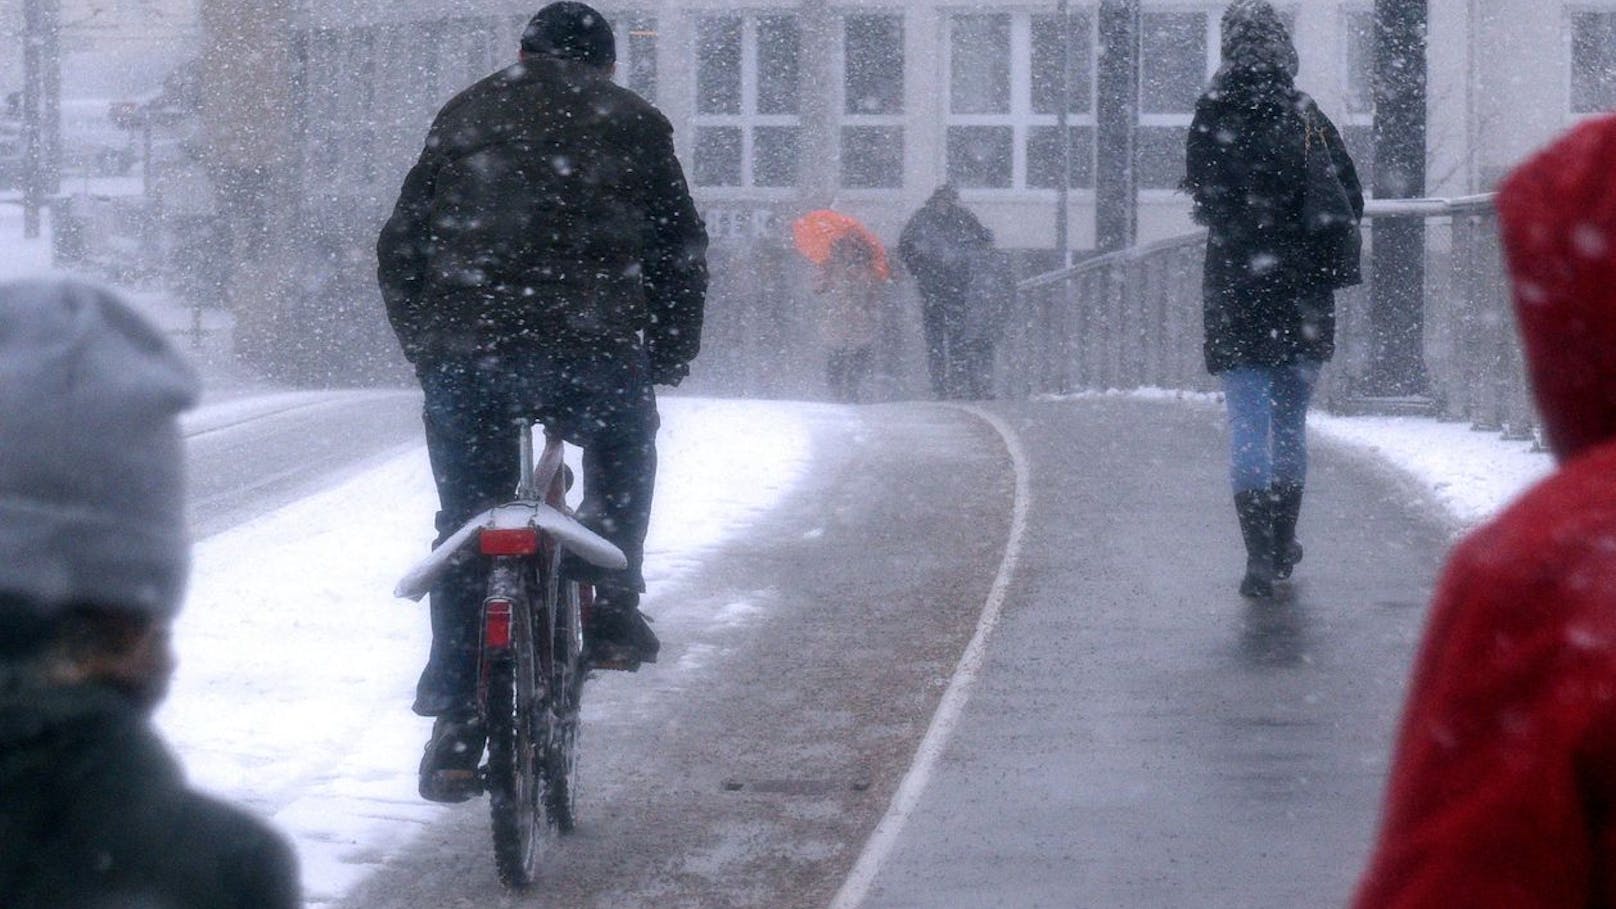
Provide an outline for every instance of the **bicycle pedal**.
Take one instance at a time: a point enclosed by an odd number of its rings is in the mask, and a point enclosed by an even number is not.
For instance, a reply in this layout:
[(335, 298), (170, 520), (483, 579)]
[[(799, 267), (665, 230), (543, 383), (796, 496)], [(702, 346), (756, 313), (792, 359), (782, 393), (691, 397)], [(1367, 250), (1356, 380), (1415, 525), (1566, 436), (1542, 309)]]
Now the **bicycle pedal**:
[(479, 770), (457, 769), (439, 769), (423, 776), (419, 784), (419, 792), (422, 798), (432, 802), (452, 804), (464, 802), (481, 795), (486, 791), (483, 773)]
[(591, 660), (586, 667), (590, 670), (622, 671), (635, 672), (641, 667), (641, 660), (628, 658), (626, 659), (605, 659)]

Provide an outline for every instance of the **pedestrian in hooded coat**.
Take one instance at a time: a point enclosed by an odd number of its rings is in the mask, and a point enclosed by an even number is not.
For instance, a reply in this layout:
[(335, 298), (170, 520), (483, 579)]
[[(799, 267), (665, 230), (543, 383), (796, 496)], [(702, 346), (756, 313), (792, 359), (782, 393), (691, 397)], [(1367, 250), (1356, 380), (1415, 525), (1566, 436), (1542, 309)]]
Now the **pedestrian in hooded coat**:
[(1583, 124), (1507, 177), (1497, 199), (1517, 318), (1544, 434), (1560, 468), (1455, 547), (1441, 578), (1416, 663), (1396, 748), (1378, 841), (1354, 903), (1355, 909), (1432, 909), (1461, 906), (1554, 909), (1616, 907), (1616, 607), (1616, 355), (1616, 117)]
[(1182, 186), (1193, 195), (1195, 219), (1208, 227), (1203, 286), (1206, 368), (1223, 380), (1231, 435), (1231, 484), (1248, 559), (1241, 594), (1270, 597), (1274, 580), (1286, 578), (1303, 553), (1294, 536), (1306, 478), (1305, 416), (1319, 371), (1334, 353), (1334, 288), (1342, 283), (1338, 275), (1318, 268), (1317, 248), (1303, 218), (1308, 142), (1323, 143), (1355, 220), (1362, 215), (1363, 199), (1356, 171), (1336, 128), (1308, 96), (1295, 88), (1298, 57), (1282, 19), (1266, 0), (1235, 0), (1222, 17), (1222, 64), (1209, 90), (1199, 99), (1187, 141), (1187, 173)]
[[(393, 328), (424, 389), (427, 446), (439, 492), (438, 543), (471, 518), (510, 495), (517, 481), (518, 438), (511, 421), (524, 416), (583, 448), (584, 497), (579, 517), (628, 556), (627, 569), (607, 572), (570, 559), (567, 571), (594, 584), (597, 594), (584, 648), (591, 665), (630, 669), (656, 659), (659, 643), (637, 607), (644, 587), (642, 566), (655, 482), (657, 413), (653, 384), (678, 385), (699, 350), (707, 277), (705, 232), (674, 151), (671, 124), (649, 102), (610, 81), (616, 58), (615, 37), (605, 17), (585, 4), (564, 0), (539, 10), (522, 34), (520, 62), (483, 79), (450, 100), (438, 114), (377, 243), (380, 287)], [(469, 560), (443, 576), (430, 593), (434, 642), (416, 691), (414, 711), (437, 719), (421, 765), (421, 793), (434, 801), (462, 801), (480, 791), (475, 772), (485, 742), (475, 712), (477, 625), (487, 581), (484, 560)]]
[(900, 260), (917, 281), (922, 303), (922, 320), (927, 352), (927, 362), (933, 395), (941, 400), (963, 397), (961, 372), (969, 352), (968, 323), (972, 308), (981, 304), (972, 294), (973, 269), (981, 260), (981, 254), (992, 247), (994, 234), (960, 203), (955, 188), (946, 184), (938, 188), (901, 231), (898, 249)]
[(0, 550), (0, 905), (10, 909), (290, 909), (300, 905), (294, 858), (284, 840), (248, 813), (193, 791), (151, 725), (150, 714), (163, 697), (173, 665), (168, 632), (184, 591), (189, 546), (184, 525), (183, 454), (177, 416), (196, 399), (196, 378), (159, 332), (108, 290), (66, 280), (0, 284)]

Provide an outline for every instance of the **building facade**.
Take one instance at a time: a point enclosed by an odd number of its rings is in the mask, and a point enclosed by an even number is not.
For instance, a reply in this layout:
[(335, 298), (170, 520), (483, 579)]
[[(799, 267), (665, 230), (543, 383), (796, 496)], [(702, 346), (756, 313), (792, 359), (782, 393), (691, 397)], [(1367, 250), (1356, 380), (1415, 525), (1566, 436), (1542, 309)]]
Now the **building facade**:
[[(1066, 181), (1071, 248), (1080, 253), (1095, 246), (1098, 9), (1075, 0), (1064, 30), (1053, 3), (948, 3), (935, 0), (771, 3), (766, 0), (601, 0), (620, 37), (620, 80), (657, 103), (675, 124), (678, 148), (715, 240), (717, 262), (749, 265), (718, 276), (719, 292), (751, 297), (795, 295), (788, 250), (790, 221), (805, 211), (829, 205), (859, 217), (888, 242), (937, 185), (952, 182), (1006, 248), (1028, 251), (1027, 263), (1050, 262), (1056, 233), (1058, 184)], [(203, 17), (238, 27), (244, 7), (257, 10), (247, 48), (238, 36), (207, 39), (219, 64), (214, 122), (277, 172), (277, 209), (294, 213), (287, 228), (365, 232), (383, 219), (437, 106), (463, 86), (514, 59), (520, 29), (536, 3), (504, 0), (326, 0), (293, 8), (231, 0), (203, 0)], [(1510, 165), (1576, 119), (1616, 106), (1616, 0), (1429, 0), (1428, 195), (1459, 196), (1487, 190)], [(1145, 242), (1190, 230), (1187, 199), (1176, 190), (1192, 106), (1218, 65), (1220, 2), (1140, 0), (1135, 152), (1138, 239)], [(1295, 0), (1276, 4), (1291, 21), (1301, 61), (1298, 81), (1341, 126), (1364, 171), (1371, 170), (1374, 32), (1371, 0)], [(1071, 152), (1068, 172), (1058, 123), (1063, 102)], [(1071, 78), (1062, 79), (1063, 42), (1069, 49)]]

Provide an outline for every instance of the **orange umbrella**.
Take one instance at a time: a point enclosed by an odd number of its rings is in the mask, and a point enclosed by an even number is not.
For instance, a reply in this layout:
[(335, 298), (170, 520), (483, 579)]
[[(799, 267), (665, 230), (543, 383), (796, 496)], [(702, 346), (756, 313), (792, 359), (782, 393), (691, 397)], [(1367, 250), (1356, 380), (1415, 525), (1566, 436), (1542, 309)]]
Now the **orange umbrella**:
[(791, 223), (795, 246), (808, 260), (821, 265), (829, 259), (831, 248), (836, 241), (848, 235), (857, 236), (869, 245), (874, 254), (873, 260), (875, 273), (880, 280), (889, 280), (891, 272), (884, 247), (877, 237), (859, 221), (851, 216), (829, 209), (819, 209), (808, 213)]

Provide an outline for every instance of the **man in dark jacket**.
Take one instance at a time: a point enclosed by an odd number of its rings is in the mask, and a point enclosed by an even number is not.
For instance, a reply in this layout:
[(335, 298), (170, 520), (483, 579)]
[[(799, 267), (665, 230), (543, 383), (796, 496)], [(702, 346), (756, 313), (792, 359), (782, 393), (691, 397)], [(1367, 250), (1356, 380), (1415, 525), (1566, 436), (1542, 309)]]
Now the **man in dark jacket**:
[(921, 294), (923, 325), (929, 374), (934, 395), (942, 400), (966, 396), (969, 384), (963, 372), (981, 357), (972, 358), (971, 308), (987, 304), (972, 298), (973, 267), (988, 261), (985, 254), (993, 245), (993, 233), (960, 203), (955, 188), (946, 184), (938, 188), (919, 211), (913, 215), (900, 234), (898, 253), (905, 267), (915, 276)]
[(249, 814), (192, 791), (151, 726), (149, 714), (164, 695), (173, 664), (168, 631), (183, 591), (188, 559), (178, 413), (195, 401), (196, 378), (162, 335), (108, 291), (76, 283), (43, 281), (0, 286), (0, 489), (0, 905), (10, 909), (160, 907), (164, 909), (292, 909), (300, 904), (294, 858), (282, 838)]
[[(531, 415), (585, 450), (583, 519), (628, 555), (628, 569), (593, 577), (598, 596), (585, 649), (595, 664), (632, 667), (655, 660), (659, 644), (638, 610), (643, 549), (654, 485), (657, 414), (652, 385), (679, 383), (698, 351), (706, 285), (706, 233), (673, 150), (671, 125), (650, 103), (611, 82), (616, 42), (606, 19), (582, 3), (559, 2), (540, 10), (523, 33), (520, 62), (469, 87), (441, 109), (378, 242), (379, 280), (392, 325), (424, 388), (426, 437), (440, 499), (439, 540), (516, 488), (517, 444), (511, 418)], [(470, 797), (483, 741), (473, 707), (477, 616), (484, 593), (483, 567), (474, 560), (446, 576), (431, 592), (433, 643), (413, 709), (438, 720), (422, 766), (423, 796), (452, 801)], [(439, 787), (433, 781), (454, 778), (467, 785)]]

